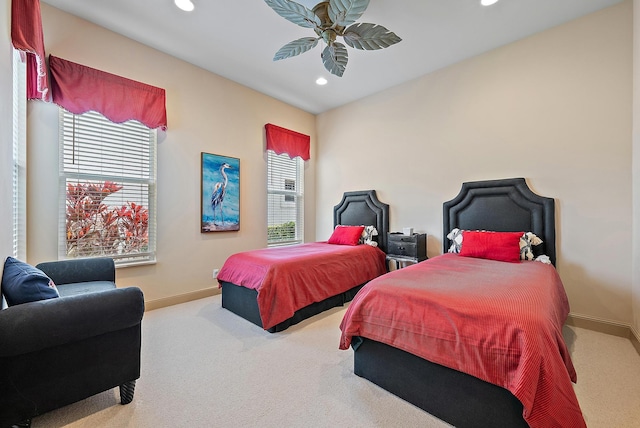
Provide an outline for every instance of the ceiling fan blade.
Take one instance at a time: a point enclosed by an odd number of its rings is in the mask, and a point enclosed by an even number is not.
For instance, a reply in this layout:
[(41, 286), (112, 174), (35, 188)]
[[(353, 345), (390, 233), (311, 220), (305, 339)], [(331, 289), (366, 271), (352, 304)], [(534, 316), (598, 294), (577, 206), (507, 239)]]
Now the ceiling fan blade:
[(319, 39), (311, 37), (305, 37), (288, 43), (278, 50), (273, 59), (275, 61), (284, 59), (299, 55), (311, 49), (317, 45)]
[(293, 23), (306, 28), (312, 28), (319, 27), (321, 23), (320, 19), (310, 10), (304, 6), (293, 1), (285, 0), (265, 0), (266, 4), (274, 10), (278, 14)]
[(342, 44), (335, 41), (332, 45), (328, 45), (323, 51), (321, 56), (324, 66), (329, 72), (339, 77), (342, 77), (348, 61), (348, 53), (346, 47)]
[(328, 13), (331, 20), (339, 26), (345, 27), (355, 22), (362, 15), (369, 5), (369, 0), (330, 0), (329, 2)]
[(344, 32), (343, 36), (345, 43), (351, 47), (363, 50), (375, 50), (385, 48), (397, 43), (403, 40), (398, 36), (381, 25), (366, 23), (358, 23), (347, 28)]

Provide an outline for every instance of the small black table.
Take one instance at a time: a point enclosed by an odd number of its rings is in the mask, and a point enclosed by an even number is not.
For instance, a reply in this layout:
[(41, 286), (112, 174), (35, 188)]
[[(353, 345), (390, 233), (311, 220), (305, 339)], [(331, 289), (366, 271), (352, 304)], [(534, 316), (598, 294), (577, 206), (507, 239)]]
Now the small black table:
[(421, 234), (415, 233), (411, 235), (407, 235), (397, 232), (388, 233), (388, 240), (387, 244), (388, 250), (386, 258), (387, 264), (387, 269), (390, 270), (390, 261), (395, 261), (396, 269), (402, 268), (408, 262), (413, 263), (417, 263), (427, 259), (427, 255), (426, 234)]

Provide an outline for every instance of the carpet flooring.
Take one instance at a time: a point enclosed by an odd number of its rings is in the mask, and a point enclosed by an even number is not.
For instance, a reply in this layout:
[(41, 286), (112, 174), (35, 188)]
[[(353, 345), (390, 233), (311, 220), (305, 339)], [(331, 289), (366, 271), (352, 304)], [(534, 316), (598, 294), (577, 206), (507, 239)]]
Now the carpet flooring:
[[(449, 425), (353, 374), (353, 352), (338, 350), (339, 324), (346, 308), (335, 308), (279, 333), (271, 334), (221, 308), (221, 295), (147, 312), (143, 321), (142, 371), (132, 404), (119, 405), (117, 388), (35, 418), (32, 423), (32, 428), (169, 427), (279, 427), (412, 427), (441, 428)], [(640, 357), (629, 340), (566, 325), (563, 331), (579, 376), (575, 390), (589, 428), (640, 428)]]

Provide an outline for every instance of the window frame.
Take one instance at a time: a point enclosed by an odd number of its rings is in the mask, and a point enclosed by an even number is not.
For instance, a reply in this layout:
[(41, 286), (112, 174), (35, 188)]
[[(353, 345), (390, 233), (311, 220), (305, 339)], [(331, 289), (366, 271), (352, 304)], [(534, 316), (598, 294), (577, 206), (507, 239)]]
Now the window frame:
[(12, 256), (21, 260), (26, 260), (26, 197), (26, 143), (26, 114), (27, 102), (26, 63), (24, 53), (14, 48), (13, 53), (13, 142), (12, 155), (13, 159), (12, 166), (12, 229), (13, 235)]

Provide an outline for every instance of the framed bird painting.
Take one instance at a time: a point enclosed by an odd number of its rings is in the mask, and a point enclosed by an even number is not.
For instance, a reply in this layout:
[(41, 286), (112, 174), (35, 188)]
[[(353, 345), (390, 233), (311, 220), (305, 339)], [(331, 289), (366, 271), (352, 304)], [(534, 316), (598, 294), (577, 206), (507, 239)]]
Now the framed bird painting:
[(240, 160), (236, 158), (201, 152), (201, 232), (238, 231), (240, 227), (240, 214), (239, 210), (240, 192)]

